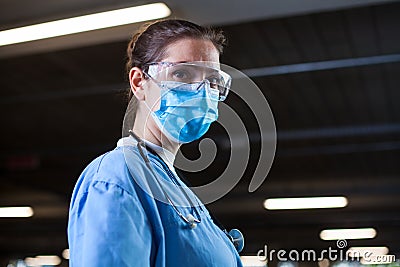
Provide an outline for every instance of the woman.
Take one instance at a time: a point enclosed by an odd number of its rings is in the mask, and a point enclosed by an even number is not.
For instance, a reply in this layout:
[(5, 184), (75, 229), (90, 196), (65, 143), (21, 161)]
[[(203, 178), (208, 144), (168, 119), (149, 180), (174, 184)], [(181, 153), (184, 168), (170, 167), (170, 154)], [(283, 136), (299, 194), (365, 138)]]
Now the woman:
[(199, 200), (182, 182), (176, 174), (172, 163), (180, 145), (200, 138), (218, 116), (218, 101), (225, 100), (230, 84), (230, 76), (219, 70), (219, 57), (225, 41), (224, 36), (219, 32), (183, 20), (164, 20), (148, 25), (135, 34), (128, 46), (128, 57), (127, 68), (135, 110), (135, 118), (127, 117), (131, 121), (135, 120), (129, 136), (121, 139), (114, 150), (102, 155), (89, 164), (80, 176), (73, 193), (70, 209), (68, 231), (70, 251), (70, 266), (242, 266), (237, 252), (229, 236), (214, 223), (205, 207)]

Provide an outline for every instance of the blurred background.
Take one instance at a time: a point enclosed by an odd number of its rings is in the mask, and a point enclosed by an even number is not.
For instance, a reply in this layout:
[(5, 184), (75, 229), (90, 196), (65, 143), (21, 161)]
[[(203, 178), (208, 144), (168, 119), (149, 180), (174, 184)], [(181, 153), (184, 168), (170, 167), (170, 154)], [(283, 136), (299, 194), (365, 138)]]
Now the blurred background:
[[(262, 91), (268, 101), (274, 116), (277, 130), (277, 147), (275, 159), (268, 177), (256, 192), (248, 193), (248, 186), (257, 164), (260, 151), (260, 129), (251, 108), (232, 93), (225, 102), (238, 113), (251, 137), (251, 157), (243, 178), (229, 194), (208, 206), (226, 228), (239, 228), (245, 235), (245, 248), (241, 254), (254, 256), (267, 245), (269, 249), (312, 249), (320, 251), (329, 247), (337, 248), (336, 239), (347, 239), (346, 249), (352, 247), (383, 247), (386, 254), (400, 256), (400, 2), (381, 0), (251, 0), (247, 1), (231, 0), (169, 0), (164, 2), (172, 12), (169, 18), (182, 18), (223, 29), (228, 39), (228, 45), (220, 61), (248, 74)], [(30, 207), (31, 217), (0, 216), (0, 266), (35, 266), (34, 259), (39, 256), (57, 256), (54, 265), (68, 266), (68, 247), (66, 231), (69, 202), (74, 185), (84, 167), (97, 156), (114, 148), (121, 135), (122, 121), (126, 106), (125, 49), (129, 39), (140, 23), (33, 41), (0, 46), (0, 135), (0, 207)], [(0, 31), (33, 24), (110, 10), (153, 3), (149, 1), (107, 0), (80, 1), (76, 0), (0, 0)], [(230, 153), (229, 147), (223, 145), (226, 137), (220, 126), (214, 124), (206, 136), (216, 141), (218, 149), (216, 160), (206, 169), (197, 173), (185, 172), (186, 177), (195, 185), (205, 184), (217, 177), (225, 169)], [(341, 208), (295, 209), (291, 207), (282, 210), (266, 209), (264, 200), (276, 198), (326, 197), (339, 196), (344, 202)], [(350, 236), (325, 238), (320, 231), (330, 229), (361, 229), (368, 228), (371, 235), (354, 239)], [(271, 266), (328, 266), (334, 262), (279, 262), (275, 260), (267, 264)], [(199, 158), (198, 142), (181, 147), (184, 156), (194, 159)]]

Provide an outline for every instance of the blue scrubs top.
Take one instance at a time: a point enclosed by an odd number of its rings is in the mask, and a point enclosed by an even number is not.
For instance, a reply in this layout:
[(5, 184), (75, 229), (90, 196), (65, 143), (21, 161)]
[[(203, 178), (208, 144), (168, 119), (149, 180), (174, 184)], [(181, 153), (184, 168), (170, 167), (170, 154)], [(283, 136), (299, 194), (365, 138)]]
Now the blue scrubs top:
[[(204, 205), (196, 208), (201, 219), (196, 228), (191, 229), (187, 223), (182, 220), (172, 206), (156, 200), (140, 188), (133, 178), (131, 172), (143, 179), (153, 179), (131, 136), (128, 145), (119, 145), (113, 150), (97, 158), (88, 165), (79, 178), (73, 192), (69, 213), (68, 234), (71, 267), (86, 266), (106, 267), (157, 266), (221, 266), (225, 267), (234, 266), (242, 266), (239, 256), (232, 243), (221, 229), (215, 225)], [(155, 155), (148, 153), (149, 159), (155, 173), (164, 179), (182, 182), (174, 174), (165, 162)], [(177, 207), (182, 214), (193, 213), (191, 208)], [(126, 150), (130, 151), (129, 168), (126, 162)]]

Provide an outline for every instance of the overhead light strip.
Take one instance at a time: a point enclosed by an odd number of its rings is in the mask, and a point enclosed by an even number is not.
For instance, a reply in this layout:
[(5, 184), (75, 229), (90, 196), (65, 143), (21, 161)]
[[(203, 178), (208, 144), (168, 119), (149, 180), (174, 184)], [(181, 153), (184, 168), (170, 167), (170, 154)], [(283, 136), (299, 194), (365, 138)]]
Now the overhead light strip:
[(31, 266), (55, 266), (60, 265), (62, 261), (61, 260), (57, 255), (40, 255), (42, 256), (31, 257), (27, 257), (24, 261), (26, 265)]
[(312, 197), (290, 198), (271, 198), (264, 201), (264, 207), (268, 210), (281, 210), (302, 209), (310, 209), (333, 208), (341, 208), (347, 206), (348, 202), (347, 198), (342, 196), (333, 196), (329, 197)]
[(370, 239), (375, 237), (377, 233), (375, 229), (373, 228), (356, 228), (354, 229), (330, 229), (322, 230), (320, 233), (320, 238), (323, 240), (332, 240), (351, 239)]
[(240, 256), (240, 258), (242, 262), (243, 266), (260, 267), (266, 267), (268, 262), (260, 260), (260, 257), (256, 256)]
[(155, 3), (151, 4), (126, 8), (86, 15), (70, 18), (48, 22), (33, 25), (2, 31), (0, 33), (0, 46), (2, 46), (19, 43), (43, 39), (71, 34), (112, 27), (150, 20), (162, 18), (169, 16), (171, 14), (171, 10), (163, 3)]
[(32, 208), (30, 207), (0, 207), (0, 218), (8, 218), (27, 217), (32, 217), (34, 213)]

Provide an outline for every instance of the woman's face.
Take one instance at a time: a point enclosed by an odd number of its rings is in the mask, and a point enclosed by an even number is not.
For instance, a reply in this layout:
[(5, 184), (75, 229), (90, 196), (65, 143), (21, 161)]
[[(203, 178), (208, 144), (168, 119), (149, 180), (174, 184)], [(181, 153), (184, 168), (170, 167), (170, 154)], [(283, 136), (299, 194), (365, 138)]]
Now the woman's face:
[[(218, 51), (211, 41), (199, 39), (194, 39), (186, 38), (174, 42), (167, 46), (165, 53), (165, 57), (159, 61), (166, 62), (184, 62), (205, 61), (219, 63), (219, 53)], [(145, 99), (147, 106), (151, 108), (152, 112), (158, 110), (160, 106), (160, 98), (161, 90), (155, 82), (150, 79), (144, 91), (145, 95)], [(145, 127), (149, 130), (155, 135), (163, 139), (162, 132), (158, 128), (153, 119), (149, 119), (151, 120), (146, 120)]]
[[(211, 41), (199, 39), (195, 39), (185, 38), (174, 42), (167, 46), (165, 53), (165, 57), (159, 61), (166, 62), (183, 62), (206, 61), (219, 63), (219, 53)], [(145, 97), (148, 106), (154, 111), (159, 109), (160, 89), (155, 83), (151, 82), (150, 81), (148, 90), (146, 90)]]

